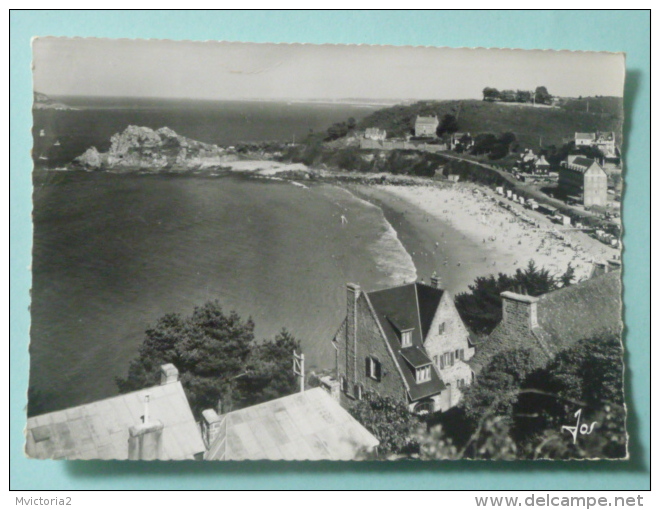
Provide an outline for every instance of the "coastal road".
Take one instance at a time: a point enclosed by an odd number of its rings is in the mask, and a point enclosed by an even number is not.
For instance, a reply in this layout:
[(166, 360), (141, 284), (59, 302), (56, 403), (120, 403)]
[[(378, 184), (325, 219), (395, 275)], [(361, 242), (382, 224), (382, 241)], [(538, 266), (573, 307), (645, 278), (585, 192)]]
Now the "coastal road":
[(524, 191), (534, 197), (536, 200), (560, 209), (569, 209), (579, 215), (586, 217), (594, 217), (602, 219), (599, 215), (567, 205), (565, 202), (550, 197), (546, 194), (530, 186), (525, 185), (519, 181), (511, 174), (495, 167), (469, 158), (443, 152), (440, 155), (449, 159), (464, 161), (489, 170), (496, 172), (517, 189)]

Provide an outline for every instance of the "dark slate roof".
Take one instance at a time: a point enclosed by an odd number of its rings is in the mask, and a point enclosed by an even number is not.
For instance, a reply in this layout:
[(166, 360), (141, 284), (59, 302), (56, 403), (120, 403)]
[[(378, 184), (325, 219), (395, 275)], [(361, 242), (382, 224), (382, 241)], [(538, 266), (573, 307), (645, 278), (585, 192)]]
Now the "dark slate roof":
[(573, 165), (579, 166), (590, 167), (595, 161), (592, 159), (584, 157), (576, 157), (572, 162)]
[(537, 304), (537, 319), (539, 327), (535, 328), (529, 335), (521, 334), (516, 330), (508, 328), (502, 321), (493, 331), (490, 336), (477, 344), (475, 356), (468, 362), (477, 374), (488, 362), (492, 356), (503, 351), (519, 348), (529, 348), (538, 356), (539, 364), (544, 364), (560, 351), (583, 339), (611, 334), (620, 335), (622, 330), (621, 313), (621, 274), (618, 269), (576, 284), (539, 296)]
[(432, 363), (431, 359), (429, 358), (424, 350), (418, 347), (409, 347), (401, 350), (401, 355), (411, 366), (415, 368), (419, 368), (427, 365)]
[(418, 283), (414, 283), (364, 294), (372, 305), (387, 341), (403, 374), (409, 389), (410, 398), (414, 401), (434, 395), (442, 391), (446, 387), (435, 371), (431, 369), (431, 380), (417, 385), (414, 369), (404, 358), (402, 351), (407, 351), (411, 348), (402, 349), (400, 338), (396, 328), (408, 325), (414, 328), (412, 335), (412, 347), (416, 348), (428, 358), (423, 343), (438, 305), (443, 294), (443, 290)]
[(584, 157), (577, 157), (571, 162), (566, 167), (575, 172), (584, 173), (588, 170), (595, 164), (600, 168), (600, 165), (592, 159)]

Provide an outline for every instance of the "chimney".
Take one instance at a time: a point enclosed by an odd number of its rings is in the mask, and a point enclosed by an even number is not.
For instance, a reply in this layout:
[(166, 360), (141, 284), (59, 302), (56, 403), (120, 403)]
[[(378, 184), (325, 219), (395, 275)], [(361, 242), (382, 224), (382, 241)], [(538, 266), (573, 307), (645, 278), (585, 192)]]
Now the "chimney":
[(592, 266), (592, 270), (589, 278), (593, 278), (599, 276), (608, 272), (609, 268), (608, 264), (607, 264), (603, 262), (593, 262)]
[(173, 364), (169, 363), (160, 366), (160, 376), (161, 374), (160, 382), (160, 386), (165, 385), (177, 382), (179, 378), (179, 373), (177, 368)]
[(430, 281), (432, 287), (439, 289), (441, 288), (441, 278), (434, 272), (431, 277)]
[(346, 377), (349, 389), (356, 382), (357, 368), (357, 360), (356, 356), (357, 346), (357, 304), (361, 290), (359, 284), (347, 283), (347, 305), (346, 328)]
[(211, 447), (217, 438), (219, 436), (223, 419), (214, 409), (207, 409), (202, 412), (202, 437), (208, 450)]
[(507, 291), (500, 294), (503, 301), (503, 316), (502, 321), (506, 328), (524, 334), (529, 332), (538, 325), (537, 318), (537, 306), (538, 298)]
[(608, 261), (608, 266), (610, 271), (615, 271), (613, 270), (621, 269), (621, 260), (611, 259), (609, 260)]
[(144, 414), (141, 418), (142, 422), (137, 425), (129, 428), (129, 447), (128, 456), (129, 460), (157, 460), (161, 458), (162, 454), (162, 434), (164, 426), (159, 420), (151, 420), (149, 413), (149, 402), (150, 398), (148, 394), (144, 398)]

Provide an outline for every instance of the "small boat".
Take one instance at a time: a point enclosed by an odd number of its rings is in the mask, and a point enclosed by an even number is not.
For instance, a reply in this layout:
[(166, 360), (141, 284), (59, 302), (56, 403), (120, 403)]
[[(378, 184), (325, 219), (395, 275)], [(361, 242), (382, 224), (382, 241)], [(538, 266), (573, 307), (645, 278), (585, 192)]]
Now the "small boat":
[(43, 129), (41, 129), (39, 133), (40, 138), (41, 137), (44, 137), (45, 135), (45, 130)]
[(37, 158), (40, 160), (48, 160), (48, 158), (46, 156), (42, 155)]
[(53, 145), (54, 146), (59, 146), (61, 145), (58, 139)]

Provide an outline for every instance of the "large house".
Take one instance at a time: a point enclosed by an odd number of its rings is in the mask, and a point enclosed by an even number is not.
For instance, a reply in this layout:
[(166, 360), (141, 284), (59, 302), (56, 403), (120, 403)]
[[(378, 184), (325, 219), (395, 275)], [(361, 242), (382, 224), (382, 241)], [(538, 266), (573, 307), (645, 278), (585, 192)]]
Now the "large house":
[(585, 146), (597, 148), (603, 155), (599, 162), (601, 166), (608, 174), (617, 173), (621, 172), (621, 153), (616, 144), (616, 137), (614, 132), (576, 133), (575, 134), (575, 146), (579, 148)]
[(576, 147), (587, 146), (596, 147), (607, 156), (612, 156), (617, 152), (615, 132), (580, 133), (576, 131), (574, 140)]
[(431, 116), (427, 117), (423, 116), (417, 116), (416, 119), (414, 128), (416, 137), (435, 137), (439, 123), (437, 116)]
[(208, 450), (205, 455), (205, 460), (362, 460), (372, 458), (379, 444), (378, 440), (358, 422), (331, 396), (323, 388), (315, 388), (221, 415), (213, 409), (203, 411), (202, 432)]
[(461, 390), (472, 382), (473, 374), (467, 362), (474, 354), (475, 350), (469, 339), (469, 334), (461, 319), (449, 294), (437, 286), (438, 279), (434, 279), (435, 286), (414, 283), (372, 292), (364, 292), (357, 284), (347, 283), (347, 314), (333, 341), (336, 351), (336, 369), (343, 398), (360, 400), (368, 393), (392, 397), (406, 404), (411, 412), (422, 413), (448, 410), (457, 404), (461, 396)]
[(607, 175), (603, 169), (595, 160), (580, 156), (569, 156), (567, 160), (563, 162), (559, 171), (559, 187), (566, 195), (582, 196), (583, 205), (587, 207), (596, 205), (603, 207), (607, 205)]
[(620, 335), (622, 330), (621, 313), (621, 273), (618, 264), (614, 262), (608, 265), (597, 265), (593, 277), (585, 281), (568, 286), (537, 297), (510, 292), (502, 292), (502, 320), (487, 338), (478, 345), (478, 352), (469, 363), (477, 375), (495, 354), (505, 351), (520, 348), (531, 349), (540, 365), (544, 365), (560, 352), (580, 340), (607, 335)]
[(87, 460), (92, 459), (115, 460), (201, 460), (204, 454), (205, 446), (178, 376), (178, 370), (171, 363), (161, 366), (161, 385), (74, 407), (29, 418), (26, 429), (26, 452), (29, 457), (43, 459)]

